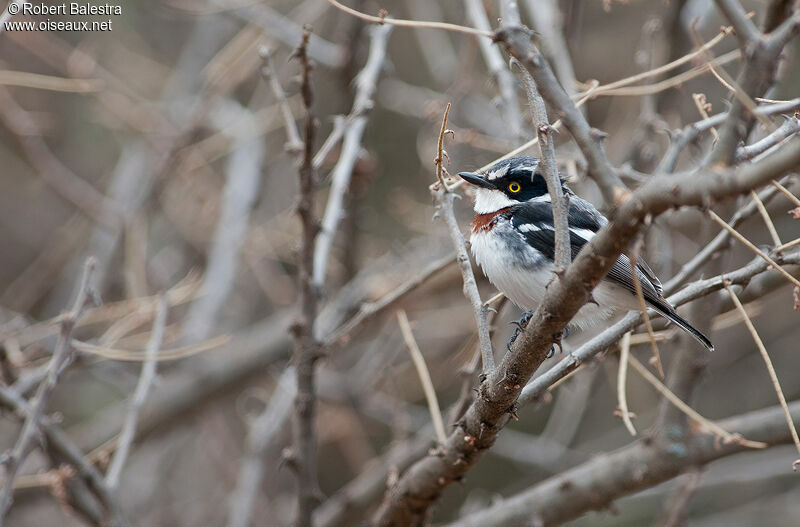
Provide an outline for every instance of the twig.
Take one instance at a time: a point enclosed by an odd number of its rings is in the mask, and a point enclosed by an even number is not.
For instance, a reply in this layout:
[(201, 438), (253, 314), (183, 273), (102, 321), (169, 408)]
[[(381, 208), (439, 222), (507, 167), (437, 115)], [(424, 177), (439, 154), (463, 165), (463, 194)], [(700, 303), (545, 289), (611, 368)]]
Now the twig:
[[(727, 280), (723, 284), (739, 312), (741, 313), (745, 324), (753, 339), (764, 361), (774, 388), (776, 392), (795, 446), (800, 455), (800, 439), (792, 419), (787, 403), (774, 367), (767, 351), (760, 337), (740, 301)], [(797, 470), (800, 460), (793, 461), (793, 470)]]
[[(674, 442), (661, 443), (650, 441), (638, 441), (615, 452), (597, 456), (587, 462), (571, 468), (513, 495), (496, 502), (482, 510), (472, 512), (445, 527), (497, 527), (530, 523), (533, 510), (542, 525), (557, 525), (565, 523), (599, 507), (606, 508), (619, 498), (656, 485), (680, 475), (687, 467), (703, 465), (741, 452), (746, 448), (736, 443), (721, 445), (719, 441), (704, 435), (697, 435), (685, 443), (681, 443), (678, 454)], [(744, 435), (751, 436), (771, 445), (781, 444), (789, 440), (782, 413), (778, 406), (729, 418), (719, 424), (726, 429), (740, 430)], [(800, 416), (800, 401), (790, 405), (793, 416)]]
[[(710, 105), (707, 101), (705, 94), (699, 93), (692, 94), (692, 98), (700, 114), (703, 119), (708, 119), (709, 115), (707, 109), (710, 109)], [(718, 132), (715, 127), (711, 127), (710, 130), (716, 142), (719, 138)]]
[(302, 147), (302, 144), (295, 120), (285, 94), (273, 66), (271, 56), (271, 50), (265, 46), (259, 49), (259, 54), (263, 62), (262, 74), (268, 82), (280, 108), (282, 116), (284, 120), (287, 137), (286, 150), (291, 153), (299, 152)]
[(574, 96), (576, 92), (576, 80), (569, 47), (563, 33), (563, 17), (557, 0), (527, 0), (525, 4), (528, 14), (528, 20), (534, 29), (540, 36), (543, 53), (550, 61), (560, 82), (570, 96)]
[(493, 37), (492, 31), (484, 31), (477, 29), (449, 23), (407, 20), (389, 18), (385, 12), (380, 13), (383, 16), (374, 16), (368, 15), (354, 9), (345, 6), (336, 0), (327, 0), (335, 7), (349, 14), (370, 22), (382, 25), (386, 24), (401, 27), (428, 28), (451, 31), (491, 38)]
[(429, 263), (420, 273), (390, 292), (385, 294), (378, 300), (364, 304), (359, 308), (358, 312), (323, 340), (323, 346), (329, 347), (348, 339), (353, 331), (397, 303), (441, 271), (447, 268), (455, 262), (455, 254), (451, 254)]
[[(731, 235), (728, 231), (723, 229), (708, 243), (688, 262), (683, 265), (678, 273), (675, 274), (664, 286), (664, 290), (666, 294), (670, 294), (676, 290), (678, 286), (694, 273), (707, 261), (720, 251), (728, 241)], [(730, 225), (735, 228), (748, 218), (755, 214), (757, 210), (755, 203), (753, 201), (749, 201), (734, 214), (729, 221)], [(762, 201), (767, 201), (773, 197), (777, 192), (777, 189), (768, 187), (760, 192), (759, 196)]]
[(146, 353), (146, 359), (142, 366), (140, 377), (130, 402), (120, 434), (118, 444), (105, 478), (106, 482), (110, 489), (115, 490), (118, 486), (121, 473), (134, 439), (139, 413), (147, 397), (156, 375), (157, 358), (164, 334), (167, 318), (167, 305), (166, 298), (163, 294), (159, 300), (158, 307)]
[(85, 265), (74, 303), (69, 311), (62, 318), (59, 339), (47, 368), (47, 375), (41, 383), (27, 413), (23, 427), (11, 452), (6, 455), (4, 461), (6, 478), (0, 494), (0, 525), (2, 525), (13, 499), (14, 481), (20, 467), (34, 447), (40, 420), (44, 416), (49, 398), (58, 383), (62, 373), (72, 360), (71, 335), (77, 321), (83, 313), (86, 306), (95, 297), (90, 285), (95, 267), (95, 258), (89, 258)]
[(269, 402), (261, 413), (249, 423), (245, 451), (240, 462), (236, 486), (230, 497), (227, 527), (249, 527), (253, 508), (263, 476), (265, 466), (264, 455), (276, 434), (281, 430), (281, 425), (296, 395), (295, 373), (294, 368), (288, 367), (276, 383)]
[[(641, 320), (641, 314), (637, 312), (631, 312), (619, 321), (593, 338), (525, 386), (518, 400), (518, 406), (523, 407), (537, 400), (553, 385), (559, 380), (568, 375), (582, 364), (613, 345), (628, 331), (634, 328)], [(716, 291), (723, 289), (722, 282), (723, 278), (727, 279), (736, 284), (746, 284), (754, 276), (765, 271), (770, 266), (760, 258), (756, 258), (754, 261), (741, 268), (726, 274), (695, 282), (686, 286), (679, 292), (669, 297), (669, 301), (673, 306), (678, 306)], [(793, 253), (790, 260), (794, 263), (800, 262), (800, 254)]]
[(680, 481), (676, 482), (675, 487), (667, 499), (662, 511), (662, 515), (653, 525), (653, 527), (679, 527), (687, 524), (688, 518), (688, 509), (689, 503), (701, 481), (702, 477), (702, 473), (700, 469), (694, 467), (689, 469)]
[(530, 74), (517, 60), (513, 59), (521, 71), (526, 89), (534, 127), (537, 131), (538, 143), (540, 151), (540, 171), (545, 180), (548, 192), (551, 197), (552, 209), (555, 232), (555, 243), (554, 262), (556, 274), (565, 269), (571, 263), (571, 250), (568, 217), (569, 204), (563, 190), (556, 163), (553, 136), (555, 129), (549, 123), (547, 111), (534, 79)]
[[(437, 207), (438, 215), (444, 219), (457, 254), (457, 260), (462, 277), (464, 294), (471, 304), (475, 317), (482, 359), (482, 369), (485, 375), (491, 373), (494, 369), (494, 354), (491, 342), (491, 336), (488, 323), (488, 309), (482, 302), (467, 251), (465, 241), (455, 216), (453, 205), (455, 194), (449, 191), (446, 186), (440, 188), (436, 185), (431, 187), (431, 192)], [(447, 129), (446, 123), (449, 104), (444, 116), (438, 142), (440, 146)], [(443, 150), (440, 151), (435, 162), (437, 166), (437, 174), (443, 162)]]
[(772, 239), (774, 246), (778, 247), (782, 245), (782, 243), (772, 220), (762, 201), (755, 192), (751, 190), (750, 195), (764, 221)]
[(504, 45), (508, 52), (520, 62), (536, 81), (536, 85), (544, 100), (559, 113), (564, 124), (570, 132), (586, 158), (590, 175), (597, 183), (606, 202), (610, 205), (619, 203), (625, 194), (626, 188), (610, 163), (601, 144), (603, 134), (591, 128), (584, 117), (560, 85), (546, 61), (532, 43), (530, 31), (521, 27), (503, 27), (495, 35), (496, 40)]
[[(605, 85), (599, 86), (592, 90), (594, 95), (601, 95), (616, 89), (663, 74), (694, 60), (697, 56), (701, 55), (718, 44), (731, 32), (731, 28), (727, 27), (722, 29), (720, 33), (708, 42), (699, 48), (667, 64)], [(573, 96), (573, 98), (578, 98), (589, 92), (581, 92)]]
[(445, 109), (441, 127), (437, 143), (437, 156), (434, 161), (437, 179), (441, 187), (444, 192), (450, 192), (444, 180), (442, 175), (444, 168), (444, 156), (446, 155), (443, 146), (444, 138), (447, 132), (447, 121), (451, 107), (451, 104), (448, 102)]
[[(522, 123), (521, 114), (517, 99), (514, 78), (509, 69), (499, 50), (489, 39), (478, 39), (478, 44), (487, 67), (495, 82), (502, 102), (504, 120), (508, 125), (509, 136), (516, 140), (522, 137)], [(491, 33), (491, 27), (483, 3), (479, 0), (465, 0), (466, 17), (477, 29)]]
[[(95, 495), (111, 516), (109, 524), (113, 527), (124, 527), (128, 525), (122, 513), (117, 498), (104, 482), (102, 475), (92, 464), (90, 455), (85, 456), (78, 446), (74, 444), (63, 431), (44, 416), (40, 416), (38, 423), (45, 435), (47, 448), (53, 453), (59, 455), (76, 470), (78, 475), (85, 479)], [(11, 389), (0, 387), (0, 405), (27, 418), (31, 413), (31, 406), (20, 396)], [(4, 523), (0, 518), (0, 524)]]
[(736, 152), (735, 161), (739, 162), (754, 158), (766, 152), (775, 147), (792, 135), (800, 132), (800, 119), (787, 116), (783, 124), (777, 129), (762, 139), (750, 145), (740, 147)]
[(776, 270), (782, 274), (791, 282), (796, 286), (800, 288), (800, 281), (790, 274), (765, 253), (759, 249), (737, 231), (729, 225), (721, 218), (711, 210), (708, 210), (708, 215), (716, 222), (726, 230), (734, 237), (756, 254), (763, 258), (767, 262)]
[(777, 181), (772, 181), (771, 184), (787, 197), (791, 201), (793, 202), (795, 206), (800, 207), (800, 199), (793, 194), (786, 188), (782, 184)]
[(657, 344), (650, 319), (645, 302), (642, 290), (641, 283), (636, 265), (639, 250), (637, 246), (631, 253), (629, 257), (631, 273), (638, 302), (645, 326), (650, 342), (652, 354), (652, 359), (660, 378), (664, 379), (664, 373)]
[(288, 456), (288, 462), (296, 473), (295, 522), (296, 527), (312, 527), (313, 512), (319, 501), (316, 462), (315, 408), (316, 404), (315, 383), (315, 363), (319, 356), (319, 344), (314, 336), (318, 305), (317, 290), (313, 283), (314, 256), (317, 231), (314, 209), (314, 201), (316, 182), (315, 172), (312, 164), (316, 126), (312, 108), (312, 94), (310, 80), (311, 66), (307, 51), (311, 30), (306, 26), (303, 33), (303, 39), (296, 52), (302, 69), (302, 80), (301, 91), (306, 112), (302, 158), (298, 174), (300, 195), (297, 205), (297, 212), (301, 225), (301, 244), (299, 257), (300, 315), (291, 329), (296, 343), (293, 357), (295, 365), (297, 393), (295, 398), (292, 433), (292, 448)]
[(759, 449), (766, 448), (768, 445), (762, 442), (748, 440), (743, 438), (738, 434), (731, 433), (712, 421), (704, 417), (697, 412), (673, 393), (642, 364), (634, 356), (629, 356), (628, 359), (630, 363), (639, 374), (673, 405), (704, 429), (719, 437), (726, 444), (731, 443), (735, 443), (748, 448)]
[(626, 428), (632, 436), (636, 436), (637, 433), (631, 421), (631, 414), (628, 409), (626, 393), (626, 383), (628, 359), (630, 352), (630, 342), (631, 332), (626, 332), (621, 341), (619, 365), (617, 380), (617, 393), (620, 415)]
[[(187, 344), (208, 338), (214, 331), (219, 315), (232, 291), (241, 260), (240, 255), (247, 236), (249, 220), (259, 194), (262, 167), (265, 159), (265, 144), (260, 138), (248, 138), (238, 144), (227, 160), (225, 186), (220, 206), (221, 210), (207, 254), (207, 263), (200, 296), (191, 306), (183, 326), (182, 341)], [(232, 103), (230, 107), (235, 115), (247, 114), (248, 110)]]
[(438, 442), (444, 444), (447, 438), (437, 397), (424, 357), (419, 348), (415, 339), (405, 310), (399, 309), (396, 313), (399, 325), (405, 342), (413, 362), (422, 385)]
[(331, 173), (331, 189), (316, 243), (313, 260), (313, 284), (320, 292), (324, 286), (328, 260), (337, 228), (343, 215), (344, 198), (349, 188), (354, 167), (361, 149), (361, 142), (366, 125), (378, 76), (382, 69), (386, 54), (386, 48), (391, 26), (373, 27), (370, 31), (371, 44), (368, 58), (356, 81), (356, 92), (352, 109), (348, 118), (349, 124), (344, 134), (340, 156)]

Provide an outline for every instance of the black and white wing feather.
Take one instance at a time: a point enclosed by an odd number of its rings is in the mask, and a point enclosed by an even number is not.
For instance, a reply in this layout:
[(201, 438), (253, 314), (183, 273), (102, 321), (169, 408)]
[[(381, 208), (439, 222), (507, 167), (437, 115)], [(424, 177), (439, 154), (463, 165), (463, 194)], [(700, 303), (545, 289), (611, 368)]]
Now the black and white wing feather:
[[(518, 232), (522, 234), (527, 243), (550, 260), (554, 260), (555, 246), (554, 225), (551, 206), (545, 202), (527, 202), (514, 207), (509, 212), (512, 224)], [(648, 306), (686, 331), (707, 348), (713, 351), (713, 346), (709, 339), (687, 321), (679, 316), (663, 295), (662, 284), (644, 260), (638, 259), (636, 269), (644, 298)], [(568, 219), (570, 234), (571, 257), (574, 259), (582, 248), (607, 221), (592, 205), (576, 196), (571, 195)], [(631, 263), (627, 255), (622, 254), (617, 260), (607, 274), (606, 279), (619, 285), (634, 295), (636, 290), (631, 271)]]

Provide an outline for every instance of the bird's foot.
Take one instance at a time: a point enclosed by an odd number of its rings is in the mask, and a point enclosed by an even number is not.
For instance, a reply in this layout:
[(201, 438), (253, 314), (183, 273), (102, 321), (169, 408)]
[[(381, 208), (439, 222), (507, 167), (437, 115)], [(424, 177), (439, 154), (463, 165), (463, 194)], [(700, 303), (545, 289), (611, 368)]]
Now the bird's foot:
[(519, 321), (512, 322), (516, 327), (515, 331), (510, 338), (507, 343), (507, 349), (510, 350), (511, 346), (519, 335), (527, 326), (535, 311), (525, 311)]
[(554, 356), (556, 347), (558, 347), (560, 353), (563, 355), (562, 339), (569, 337), (570, 331), (569, 326), (566, 326), (559, 332), (554, 336), (554, 343), (549, 352), (546, 358), (550, 358)]

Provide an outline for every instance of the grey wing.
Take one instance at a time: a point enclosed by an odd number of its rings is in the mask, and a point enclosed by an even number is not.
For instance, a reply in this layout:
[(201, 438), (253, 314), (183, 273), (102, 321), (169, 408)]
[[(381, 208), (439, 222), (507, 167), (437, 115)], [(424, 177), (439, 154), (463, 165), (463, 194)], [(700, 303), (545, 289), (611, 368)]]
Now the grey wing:
[[(637, 273), (641, 286), (643, 295), (646, 301), (663, 310), (672, 311), (672, 307), (666, 301), (663, 296), (662, 287), (661, 283), (646, 263), (641, 259), (639, 259), (636, 266)], [(607, 275), (608, 279), (622, 286), (635, 295), (635, 287), (631, 271), (631, 263), (627, 255), (621, 254), (610, 270)]]

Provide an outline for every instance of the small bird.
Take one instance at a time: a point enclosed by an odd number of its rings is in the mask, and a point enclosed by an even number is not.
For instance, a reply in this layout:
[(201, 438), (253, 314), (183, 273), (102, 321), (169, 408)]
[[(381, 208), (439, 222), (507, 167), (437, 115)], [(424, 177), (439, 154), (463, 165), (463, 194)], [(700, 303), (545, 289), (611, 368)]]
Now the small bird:
[[(492, 166), (486, 176), (468, 172), (459, 173), (460, 177), (476, 187), (474, 208), (475, 214), (470, 241), (472, 253), (489, 280), (516, 305), (526, 311), (534, 310), (542, 301), (554, 271), (555, 235), (551, 198), (544, 177), (536, 171), (539, 163), (537, 158), (520, 156), (501, 161)], [(623, 253), (593, 291), (593, 299), (578, 311), (571, 322), (581, 328), (597, 324), (609, 318), (616, 312), (640, 309), (634, 286), (629, 258)], [(568, 219), (571, 256), (574, 260), (580, 249), (609, 221), (594, 206), (574, 194), (561, 178), (562, 190), (569, 201)], [(711, 351), (714, 347), (707, 337), (679, 315), (663, 295), (661, 283), (646, 263), (639, 257), (636, 269), (646, 304), (667, 319), (675, 323)]]

